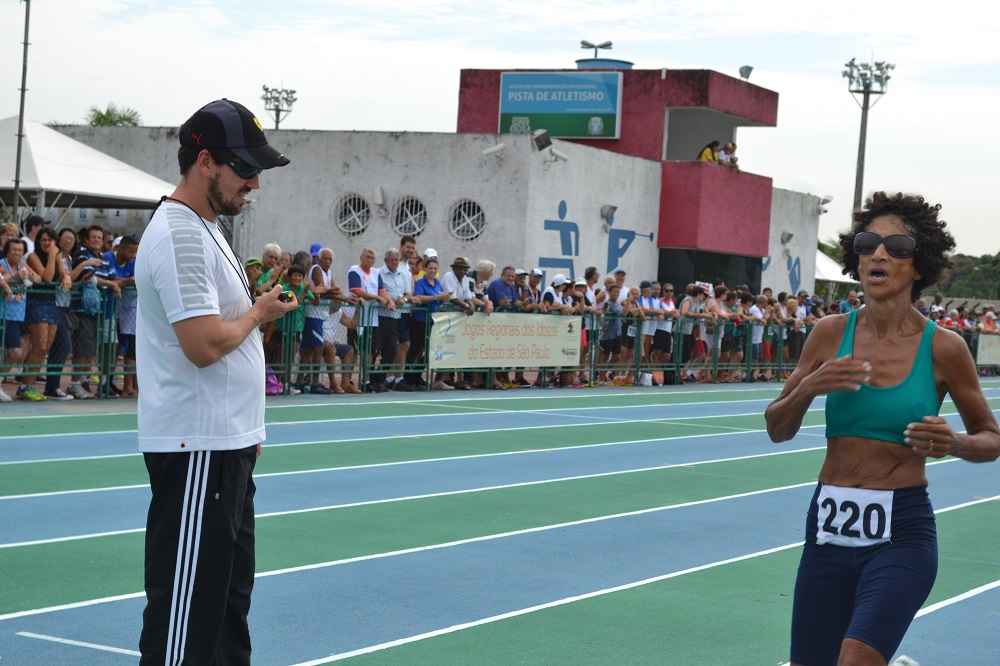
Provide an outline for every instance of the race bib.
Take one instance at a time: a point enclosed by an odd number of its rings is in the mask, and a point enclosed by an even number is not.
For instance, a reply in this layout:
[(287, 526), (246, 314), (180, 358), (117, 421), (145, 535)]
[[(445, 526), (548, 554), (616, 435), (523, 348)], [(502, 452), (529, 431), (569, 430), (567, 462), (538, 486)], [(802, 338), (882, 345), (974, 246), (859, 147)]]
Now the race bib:
[(636, 333), (636, 328), (634, 325), (630, 325), (627, 329), (627, 336), (631, 337), (635, 337)]
[(817, 497), (817, 531), (816, 544), (821, 545), (827, 544), (851, 547), (862, 547), (887, 542), (891, 539), (891, 527), (893, 490), (873, 490), (823, 485)]

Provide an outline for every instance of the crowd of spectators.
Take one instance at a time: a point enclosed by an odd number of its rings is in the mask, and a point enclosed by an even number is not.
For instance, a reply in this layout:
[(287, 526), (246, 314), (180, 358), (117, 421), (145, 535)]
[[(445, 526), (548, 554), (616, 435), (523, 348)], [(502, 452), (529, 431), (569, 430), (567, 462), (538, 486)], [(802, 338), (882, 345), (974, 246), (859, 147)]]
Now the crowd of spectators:
[[(419, 252), (415, 238), (404, 235), (398, 245), (380, 254), (367, 247), (341, 277), (334, 275), (335, 251), (316, 242), (308, 251), (287, 252), (274, 242), (263, 246), (261, 255), (243, 262), (248, 282), (258, 295), (277, 286), (293, 294), (301, 307), (262, 329), (268, 371), (265, 391), (325, 394), (427, 389), (514, 388), (533, 386), (578, 386), (591, 384), (590, 363), (596, 363), (596, 383), (622, 385), (639, 380), (644, 384), (711, 381), (729, 382), (781, 380), (792, 370), (815, 319), (860, 308), (864, 296), (851, 290), (844, 299), (828, 301), (803, 291), (791, 294), (764, 289), (757, 295), (746, 285), (729, 286), (722, 281), (693, 283), (676, 290), (673, 284), (644, 280), (634, 283), (622, 268), (602, 278), (596, 267), (588, 267), (581, 278), (478, 261), (459, 256), (444, 260), (432, 247)], [(4, 299), (4, 330), (0, 374), (15, 384), (14, 397), (29, 400), (92, 398), (103, 387), (102, 394), (134, 396), (137, 391), (134, 373), (136, 304), (132, 278), (139, 240), (131, 236), (117, 237), (98, 226), (55, 231), (35, 216), (26, 222), (23, 235), (15, 225), (0, 226), (0, 286)], [(523, 368), (510, 371), (425, 373), (427, 314), (441, 309), (487, 313), (498, 311), (585, 315), (578, 368)], [(962, 334), (973, 351), (979, 334), (1000, 335), (995, 309), (945, 305), (939, 295), (931, 301), (918, 300), (916, 306), (925, 315)], [(112, 350), (111, 372), (95, 366), (101, 343)], [(358, 357), (367, 352), (374, 371), (362, 383)], [(13, 397), (0, 387), (0, 402)], [(360, 345), (366, 327), (370, 345)]]

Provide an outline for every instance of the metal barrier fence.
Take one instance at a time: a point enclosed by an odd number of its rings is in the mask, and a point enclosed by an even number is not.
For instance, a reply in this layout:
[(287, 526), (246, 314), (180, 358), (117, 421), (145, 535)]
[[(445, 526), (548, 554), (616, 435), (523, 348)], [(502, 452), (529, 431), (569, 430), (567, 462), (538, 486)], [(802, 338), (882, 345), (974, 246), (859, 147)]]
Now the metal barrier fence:
[[(464, 367), (459, 370), (430, 370), (427, 353), (431, 345), (432, 313), (427, 307), (406, 305), (398, 308), (397, 327), (405, 326), (410, 339), (408, 352), (402, 358), (378, 331), (379, 308), (371, 303), (354, 306), (323, 300), (319, 306), (330, 309), (330, 316), (345, 319), (355, 332), (335, 345), (337, 364), (329, 352), (317, 361), (303, 359), (301, 334), (315, 335), (315, 331), (297, 330), (295, 318), (287, 317), (263, 328), (269, 393), (289, 394), (295, 385), (322, 385), (321, 375), (357, 378), (356, 387), (380, 390), (387, 373), (403, 377), (410, 388), (431, 389), (436, 375), (483, 385), (510, 384), (512, 371), (526, 384), (524, 373), (535, 376), (534, 385), (594, 386), (601, 384), (630, 385), (771, 381), (782, 381), (792, 372), (812, 327), (803, 322), (792, 324), (743, 322), (739, 324), (706, 318), (644, 319), (640, 316), (533, 314), (525, 316), (565, 317), (581, 321), (586, 334), (581, 336), (578, 363), (567, 366), (512, 365), (508, 367)], [(14, 288), (16, 297), (52, 299), (59, 304), (58, 334), (71, 340), (79, 327), (94, 327), (97, 351), (92, 362), (78, 357), (72, 350), (31, 363), (30, 342), (21, 344), (29, 349), (26, 359), (7, 346), (8, 315), (19, 308), (0, 299), (0, 377), (71, 377), (76, 381), (88, 381), (97, 397), (109, 397), (120, 392), (114, 382), (135, 371), (123, 354), (124, 336), (119, 335), (119, 313), (122, 300), (134, 302), (134, 288), (127, 288), (120, 297), (103, 288), (76, 287), (69, 293), (57, 289)], [(975, 357), (980, 336), (977, 332), (963, 335)], [(998, 374), (1000, 364), (981, 364), (981, 374)], [(22, 323), (22, 337), (31, 340), (31, 327)], [(434, 312), (456, 311), (454, 307), (443, 305)], [(418, 323), (419, 312), (424, 313), (423, 324)], [(327, 333), (324, 342), (333, 342)]]

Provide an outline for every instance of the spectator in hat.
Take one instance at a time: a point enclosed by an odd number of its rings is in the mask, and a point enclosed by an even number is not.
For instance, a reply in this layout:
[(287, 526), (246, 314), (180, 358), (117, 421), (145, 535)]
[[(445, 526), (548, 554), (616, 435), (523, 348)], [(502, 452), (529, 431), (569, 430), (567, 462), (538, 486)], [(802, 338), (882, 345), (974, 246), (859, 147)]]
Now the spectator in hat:
[(541, 283), (545, 272), (538, 268), (534, 268), (529, 274), (527, 278), (527, 284), (521, 290), (519, 298), (521, 305), (521, 310), (525, 312), (536, 312), (540, 310), (541, 306), (542, 292)]
[(250, 258), (244, 262), (244, 270), (248, 280), (248, 284), (253, 285), (255, 296), (259, 296), (261, 292), (256, 285), (260, 277), (263, 273), (264, 268), (261, 259), (257, 258)]
[[(299, 306), (280, 320), (281, 348), (298, 349), (305, 329), (305, 304), (318, 305), (318, 298), (310, 289), (305, 280), (305, 268), (298, 264), (293, 264), (286, 272), (286, 276), (281, 284), (286, 291), (292, 291)], [(297, 377), (292, 382), (292, 387), (295, 391), (300, 393), (307, 389), (308, 374), (300, 371), (297, 376), (293, 375), (290, 367), (288, 375)]]
[(323, 247), (321, 243), (316, 242), (311, 244), (309, 253), (311, 257), (311, 265), (316, 265), (319, 260), (319, 254)]
[(476, 294), (476, 284), (468, 272), (471, 266), (466, 258), (460, 256), (455, 259), (451, 266), (452, 270), (445, 274), (441, 280), (444, 291), (452, 293), (451, 302), (468, 314), (472, 314), (477, 308), (481, 308), (487, 314), (493, 311), (492, 301), (480, 299)]
[(572, 299), (566, 295), (566, 291), (571, 287), (572, 281), (562, 273), (554, 275), (549, 287), (543, 292), (541, 308), (541, 312), (554, 312), (560, 314), (571, 314), (573, 309), (572, 303)]

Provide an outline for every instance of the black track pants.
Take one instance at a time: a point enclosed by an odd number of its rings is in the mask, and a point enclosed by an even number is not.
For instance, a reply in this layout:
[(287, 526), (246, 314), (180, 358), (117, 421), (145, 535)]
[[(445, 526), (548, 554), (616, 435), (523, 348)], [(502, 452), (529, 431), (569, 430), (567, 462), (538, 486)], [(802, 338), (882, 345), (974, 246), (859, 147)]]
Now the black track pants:
[(234, 451), (198, 451), (187, 453), (144, 453), (153, 494), (148, 514), (145, 548), (145, 588), (147, 599), (140, 642), (141, 666), (236, 666), (250, 664), (251, 647), (247, 620), (254, 578), (254, 487), (252, 473), (256, 459), (256, 446)]

